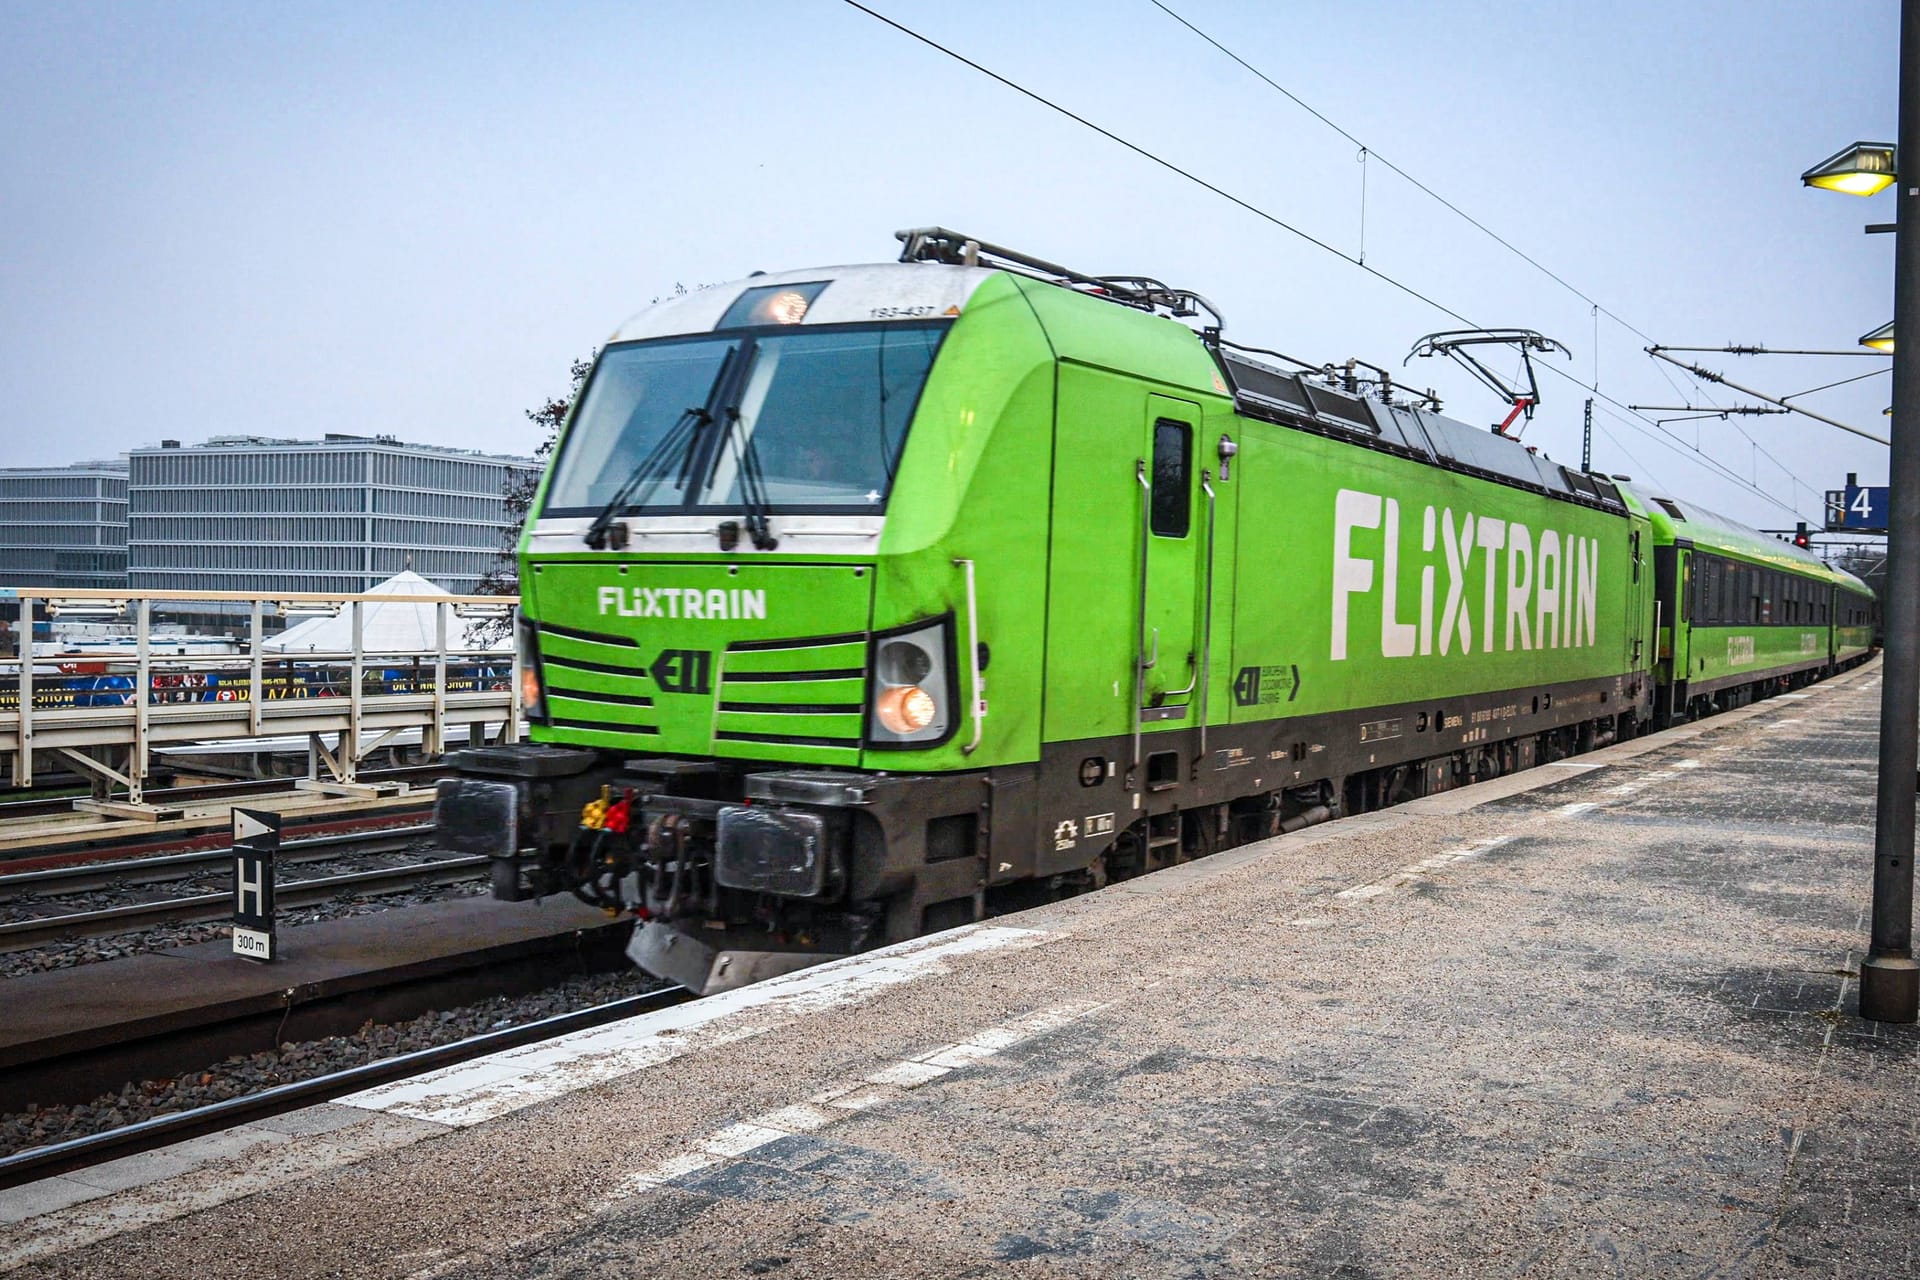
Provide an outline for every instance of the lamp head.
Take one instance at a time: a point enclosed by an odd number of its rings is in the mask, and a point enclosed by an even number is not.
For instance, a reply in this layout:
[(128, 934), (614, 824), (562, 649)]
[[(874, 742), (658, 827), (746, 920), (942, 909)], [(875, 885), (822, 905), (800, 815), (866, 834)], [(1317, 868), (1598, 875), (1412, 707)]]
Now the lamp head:
[(1893, 144), (1861, 141), (1853, 144), (1803, 173), (1802, 184), (1863, 196), (1875, 195), (1897, 180), (1895, 148)]

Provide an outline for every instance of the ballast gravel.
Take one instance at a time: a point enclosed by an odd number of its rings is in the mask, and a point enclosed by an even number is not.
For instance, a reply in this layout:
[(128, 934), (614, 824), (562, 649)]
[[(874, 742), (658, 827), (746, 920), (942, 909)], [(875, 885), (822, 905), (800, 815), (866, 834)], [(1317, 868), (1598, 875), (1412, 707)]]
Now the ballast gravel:
[(276, 1050), (235, 1057), (178, 1078), (135, 1082), (81, 1105), (40, 1107), (0, 1117), (0, 1156), (95, 1134), (165, 1114), (188, 1110), (407, 1053), (653, 991), (664, 984), (635, 968), (610, 972), (573, 975), (553, 986), (520, 996), (502, 997), (424, 1014), (405, 1022), (383, 1025), (368, 1023), (351, 1035), (280, 1045)]

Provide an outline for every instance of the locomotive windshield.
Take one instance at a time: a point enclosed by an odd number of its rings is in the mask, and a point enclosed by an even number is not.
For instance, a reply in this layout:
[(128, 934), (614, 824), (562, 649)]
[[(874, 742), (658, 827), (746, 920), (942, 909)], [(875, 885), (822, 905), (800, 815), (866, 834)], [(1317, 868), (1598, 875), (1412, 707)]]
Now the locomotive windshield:
[(544, 510), (553, 515), (595, 514), (609, 507), (642, 512), (736, 510), (750, 498), (754, 466), (768, 508), (869, 513), (883, 510), (910, 419), (947, 324), (891, 323), (877, 325), (766, 329), (701, 338), (655, 340), (610, 348), (601, 355), (555, 468)]

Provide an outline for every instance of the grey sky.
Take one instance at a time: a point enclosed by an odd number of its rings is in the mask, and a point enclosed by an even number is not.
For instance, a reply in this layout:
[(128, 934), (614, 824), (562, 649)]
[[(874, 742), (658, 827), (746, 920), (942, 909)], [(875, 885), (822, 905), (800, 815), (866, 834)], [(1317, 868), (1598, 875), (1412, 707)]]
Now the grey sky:
[[(657, 294), (760, 270), (892, 258), (895, 228), (937, 222), (1092, 271), (1149, 273), (1212, 296), (1237, 339), (1321, 361), (1356, 355), (1396, 368), (1416, 336), (1457, 322), (838, 2), (485, 5), (75, 5), (9, 1), (0, 14), (0, 466), (68, 462), (174, 437), (244, 432), (311, 437), (330, 429), (505, 451), (531, 447), (523, 410), (564, 387), (567, 364)], [(1606, 307), (1663, 342), (1845, 348), (1891, 316), (1892, 237), (1862, 235), (1862, 223), (1891, 220), (1891, 196), (1866, 201), (1801, 189), (1798, 172), (1853, 139), (1893, 136), (1898, 6), (1880, 3), (1244, 3), (1168, 0), (1170, 6)], [(1142, 0), (1043, 4), (871, 0), (877, 8), (1350, 253), (1359, 252), (1362, 171), (1353, 146)], [(1535, 327), (1573, 348), (1562, 367), (1625, 403), (1681, 403), (1631, 334), (1590, 307), (1374, 162), (1366, 165), (1366, 262), (1481, 323)], [(1677, 424), (1662, 444), (1603, 411), (1595, 460), (1770, 528), (1792, 517), (1691, 459), (1693, 444), (1810, 517), (1847, 470), (1884, 481), (1886, 450), (1799, 418)], [(1783, 393), (1867, 371), (1876, 362), (1712, 359), (1732, 377)], [(1528, 441), (1577, 461), (1582, 390), (1552, 377)], [(1448, 366), (1416, 360), (1408, 380), (1438, 386), (1457, 416), (1492, 422), (1499, 408)], [(1836, 417), (1885, 432), (1883, 376), (1808, 401)], [(1799, 489), (1739, 428), (1797, 473)]]

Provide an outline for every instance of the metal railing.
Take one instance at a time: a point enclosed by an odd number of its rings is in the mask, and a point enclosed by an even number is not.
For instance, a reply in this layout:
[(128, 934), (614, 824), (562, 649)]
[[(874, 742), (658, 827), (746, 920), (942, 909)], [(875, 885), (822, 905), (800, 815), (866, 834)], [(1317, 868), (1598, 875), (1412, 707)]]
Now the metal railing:
[[(468, 644), (475, 626), (509, 627), (517, 597), (273, 592), (60, 590), (0, 588), (0, 602), (19, 603), (17, 662), (0, 655), (0, 756), (11, 755), (12, 783), (25, 788), (50, 761), (66, 765), (138, 807), (154, 747), (226, 738), (304, 737), (315, 782), (352, 787), (360, 762), (404, 733), (418, 731), (424, 755), (442, 755), (452, 740), (447, 730), (498, 727), (498, 741), (519, 740), (519, 671), (512, 651), (452, 645), (453, 636)], [(36, 618), (130, 619), (132, 651), (34, 653), (33, 629)], [(433, 605), (434, 639), (425, 651), (382, 652), (365, 647), (365, 610), (372, 605)], [(344, 615), (349, 619), (347, 645), (330, 652), (271, 652), (264, 646), (268, 617)], [(237, 632), (244, 608), (244, 631), (226, 638), (234, 653), (160, 653), (182, 638), (154, 636), (155, 615), (231, 614)]]

